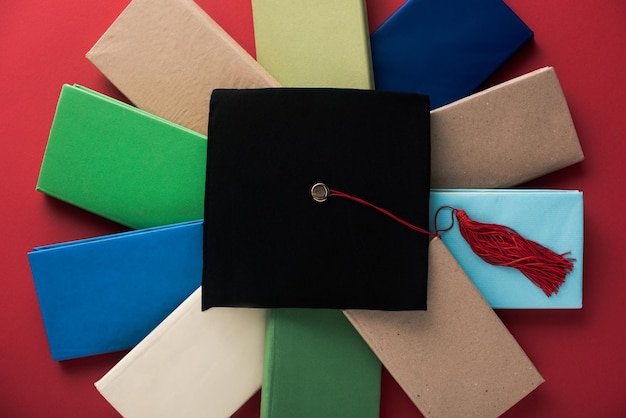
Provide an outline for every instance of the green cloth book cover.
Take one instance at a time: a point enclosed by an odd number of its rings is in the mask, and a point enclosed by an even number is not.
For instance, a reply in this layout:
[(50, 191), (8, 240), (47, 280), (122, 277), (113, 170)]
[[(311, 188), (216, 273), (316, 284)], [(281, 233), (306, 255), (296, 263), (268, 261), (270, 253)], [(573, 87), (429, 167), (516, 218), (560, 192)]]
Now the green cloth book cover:
[(375, 418), (379, 416), (381, 363), (340, 310), (317, 309), (273, 309), (268, 311), (266, 328), (265, 359), (261, 400), (261, 418), (319, 417), (332, 418)]
[(62, 88), (37, 184), (37, 190), (129, 227), (139, 229), (195, 220), (203, 218), (207, 142), (204, 136), (84, 87), (66, 85)]

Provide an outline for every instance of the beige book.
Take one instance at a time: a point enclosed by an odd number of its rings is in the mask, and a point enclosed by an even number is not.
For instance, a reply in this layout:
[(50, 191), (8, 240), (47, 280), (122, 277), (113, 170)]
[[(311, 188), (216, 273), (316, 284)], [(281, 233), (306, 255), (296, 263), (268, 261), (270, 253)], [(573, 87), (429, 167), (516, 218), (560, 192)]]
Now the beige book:
[(199, 288), (106, 374), (95, 385), (99, 392), (125, 417), (186, 417), (227, 418), (235, 412), (261, 387), (265, 333), (265, 310), (246, 308), (213, 308), (203, 312), (201, 308), (201, 293)]
[(207, 129), (210, 93), (216, 88), (250, 88), (275, 87), (279, 84), (255, 60), (192, 0), (133, 0), (85, 56), (135, 105), (158, 116), (206, 135)]
[(496, 417), (503, 413), (542, 383), (543, 379), (532, 363), (513, 337), (463, 271), (440, 239), (431, 240), (429, 255), (428, 311), (396, 311), (346, 310), (345, 314), (409, 397), (426, 417)]

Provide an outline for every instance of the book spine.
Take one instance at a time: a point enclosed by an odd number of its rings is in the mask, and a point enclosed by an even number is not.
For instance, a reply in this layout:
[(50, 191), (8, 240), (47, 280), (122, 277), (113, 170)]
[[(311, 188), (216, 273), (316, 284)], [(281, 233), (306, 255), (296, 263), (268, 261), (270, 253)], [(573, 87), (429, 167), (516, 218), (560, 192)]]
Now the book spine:
[(269, 309), (266, 315), (265, 346), (264, 353), (263, 376), (262, 382), (261, 401), (260, 418), (271, 418), (272, 414), (272, 381), (274, 374), (274, 362), (275, 358), (274, 354), (276, 329), (275, 313), (275, 309)]

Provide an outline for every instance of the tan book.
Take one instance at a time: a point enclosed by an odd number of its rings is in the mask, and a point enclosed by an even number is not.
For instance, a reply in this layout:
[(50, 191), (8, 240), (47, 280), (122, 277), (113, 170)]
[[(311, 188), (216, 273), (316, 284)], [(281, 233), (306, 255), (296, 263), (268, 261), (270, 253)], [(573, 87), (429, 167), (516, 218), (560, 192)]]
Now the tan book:
[(513, 337), (463, 271), (440, 239), (432, 239), (430, 247), (429, 258), (428, 311), (398, 311), (346, 310), (345, 314), (409, 397), (426, 417), (497, 417), (541, 384), (544, 380)]
[(584, 157), (564, 95), (554, 69), (546, 67), (521, 76), (437, 109), (431, 112), (431, 188), (481, 188), (508, 187), (522, 183), (581, 161)]
[(86, 55), (89, 60), (135, 105), (144, 110), (206, 135), (207, 129), (210, 93), (216, 88), (257, 88), (278, 86), (278, 82), (264, 70), (255, 60), (192, 0), (133, 0)]

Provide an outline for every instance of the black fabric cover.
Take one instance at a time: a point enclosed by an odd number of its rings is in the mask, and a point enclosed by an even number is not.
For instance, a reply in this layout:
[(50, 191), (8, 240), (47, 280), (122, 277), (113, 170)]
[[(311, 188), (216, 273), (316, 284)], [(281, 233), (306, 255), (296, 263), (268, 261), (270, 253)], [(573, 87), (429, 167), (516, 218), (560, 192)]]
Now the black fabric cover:
[(422, 228), (428, 229), (430, 166), (430, 129), (428, 96), (414, 94), (346, 89), (277, 88), (238, 90), (221, 89), (213, 92), (210, 106), (204, 230), (203, 309), (218, 306), (265, 307), (342, 308), (390, 310), (425, 310), (429, 236), (414, 231), (371, 208), (342, 197), (331, 197), (324, 203), (314, 202), (309, 191), (314, 183), (323, 182), (329, 187), (369, 201)]

